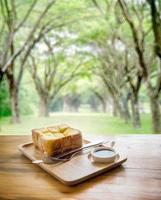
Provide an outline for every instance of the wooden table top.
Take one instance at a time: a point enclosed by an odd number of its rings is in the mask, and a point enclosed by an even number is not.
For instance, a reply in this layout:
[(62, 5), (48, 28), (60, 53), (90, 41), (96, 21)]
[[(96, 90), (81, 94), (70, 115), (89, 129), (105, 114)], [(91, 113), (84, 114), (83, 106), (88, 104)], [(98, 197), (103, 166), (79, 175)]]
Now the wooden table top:
[[(23, 199), (27, 200), (34, 199), (34, 200), (41, 199), (55, 199), (64, 200), (85, 199), (89, 200), (90, 199), (129, 200), (137, 199), (138, 200), (161, 200), (161, 134), (156, 135), (140, 135), (112, 136), (107, 136), (107, 138), (116, 140), (117, 147), (121, 152), (127, 154), (128, 160), (123, 164), (124, 165), (96, 177), (88, 180), (75, 186), (66, 186), (51, 176), (36, 165), (31, 163), (31, 161), (23, 156), (17, 149), (17, 145), (31, 141), (31, 136), (0, 136), (0, 199)], [(99, 136), (99, 138), (105, 138), (103, 137)]]

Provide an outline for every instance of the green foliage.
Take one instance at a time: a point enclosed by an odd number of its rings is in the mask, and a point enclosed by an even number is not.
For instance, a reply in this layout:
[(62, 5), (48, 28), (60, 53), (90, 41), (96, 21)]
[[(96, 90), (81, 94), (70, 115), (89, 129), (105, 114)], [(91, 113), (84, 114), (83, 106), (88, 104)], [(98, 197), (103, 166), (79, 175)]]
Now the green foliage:
[(21, 115), (26, 115), (33, 114), (35, 110), (35, 108), (37, 105), (35, 99), (35, 94), (30, 91), (25, 87), (23, 87), (22, 89), (21, 87), (19, 98), (20, 107), (20, 111)]
[(8, 89), (7, 85), (6, 80), (3, 80), (3, 81), (0, 86), (0, 116), (7, 116), (11, 115), (10, 102), (8, 91)]
[[(33, 113), (37, 112), (38, 102), (38, 98), (33, 88), (33, 86), (24, 84), (23, 83), (20, 90), (19, 99), (20, 107), (19, 105), (20, 113), (20, 114), (25, 115), (33, 114)], [(0, 87), (0, 116), (10, 116), (11, 114), (11, 107), (9, 93), (7, 83), (5, 79), (1, 84)], [(25, 77), (26, 81), (28, 80)]]
[(38, 113), (39, 101), (38, 95), (37, 94), (35, 90), (35, 87), (30, 76), (30, 75), (26, 69), (23, 77), (20, 89), (19, 100), (20, 107), (20, 111), (21, 115), (29, 115)]
[[(127, 22), (124, 19), (120, 10), (115, 1), (107, 0), (97, 1), (100, 7), (96, 7), (92, 0), (57, 0), (43, 19), (37, 30), (33, 36), (35, 38), (40, 30), (47, 21), (54, 25), (52, 29), (48, 34), (44, 34), (46, 38), (56, 40), (57, 44), (52, 44), (56, 50), (52, 54), (44, 51), (40, 53), (41, 48), (43, 49), (44, 42), (42, 38), (32, 50), (32, 55), (36, 60), (38, 74), (39, 78), (45, 82), (45, 72), (48, 66), (51, 65), (51, 72), (55, 65), (58, 69), (55, 75), (51, 87), (53, 90), (58, 86), (60, 82), (70, 77), (71, 71), (83, 61), (88, 61), (78, 70), (79, 74), (55, 96), (49, 109), (53, 112), (63, 110), (63, 97), (68, 96), (73, 104), (86, 104), (87, 108), (97, 98), (92, 90), (98, 91), (101, 94), (106, 94), (106, 88), (100, 81), (95, 73), (101, 71), (99, 67), (103, 66), (100, 56), (96, 55), (96, 48), (100, 48), (100, 42), (103, 48), (108, 42), (112, 44), (113, 37), (122, 37), (128, 45), (127, 46), (130, 53), (130, 65), (139, 66), (136, 54), (134, 48), (134, 42), (132, 38), (132, 33)], [(37, 114), (39, 98), (35, 89), (33, 81), (28, 73), (28, 68), (29, 64), (27, 63), (20, 89), (19, 99), (20, 107), (20, 113), (23, 115)], [(32, 12), (29, 17), (20, 29), (15, 35), (14, 47), (16, 51), (24, 42), (41, 12), (49, 1), (38, 0)], [(115, 48), (111, 45), (103, 55), (105, 58), (109, 55), (109, 59), (115, 61), (116, 56), (118, 59), (118, 68), (115, 70), (114, 62), (110, 62), (109, 72), (103, 72), (110, 80), (112, 85), (112, 80), (116, 81), (116, 77), (119, 77), (120, 83), (126, 77), (120, 75), (117, 70), (124, 65), (124, 52), (119, 49)], [(102, 131), (102, 133), (107, 132), (116, 133), (116, 131), (123, 133), (125, 129), (129, 133), (133, 133), (131, 125), (125, 125), (119, 120), (103, 115), (100, 120), (103, 125), (96, 127), (97, 132)], [(7, 82), (4, 80), (0, 87), (0, 116), (7, 116), (11, 115), (10, 103)], [(34, 0), (15, 0), (18, 11), (17, 18), (17, 22), (21, 22), (27, 11)], [(145, 54), (148, 63), (149, 55), (153, 53), (153, 47), (154, 38), (153, 33), (151, 30), (146, 36)], [(145, 17), (142, 25), (147, 32), (151, 26), (151, 17), (149, 13), (149, 6), (146, 5), (142, 11)], [(126, 1), (129, 2), (129, 12), (133, 19), (138, 31), (140, 25), (135, 12), (139, 12), (141, 8), (137, 5), (137, 10), (133, 9), (132, 5), (136, 1)], [(155, 85), (158, 64), (155, 60), (151, 65), (152, 76), (151, 74), (152, 85)], [(140, 103), (147, 103), (148, 101), (145, 85), (143, 81), (140, 96)], [(20, 58), (16, 62), (14, 72), (16, 77), (18, 73), (20, 65)], [(6, 40), (6, 35), (7, 27), (5, 27), (0, 42)], [(149, 124), (147, 130), (143, 122), (143, 129), (137, 132), (150, 132)], [(136, 80), (135, 75), (136, 70), (129, 73), (135, 83)], [(97, 123), (98, 116), (92, 119), (92, 123)], [(144, 122), (150, 122), (149, 118), (143, 117)], [(68, 121), (65, 117), (58, 120), (63, 120)], [(50, 119), (45, 123), (49, 123), (54, 119)], [(88, 129), (89, 123), (86, 130), (93, 131), (92, 129)], [(122, 130), (119, 130), (120, 126), (123, 126)], [(118, 127), (115, 130), (111, 127)], [(3, 24), (1, 19), (0, 26)], [(108, 92), (107, 99), (110, 96)], [(109, 122), (110, 125), (104, 125)], [(77, 120), (83, 119), (78, 117)], [(31, 126), (35, 126), (27, 122)], [(1, 45), (0, 50), (3, 50)], [(88, 50), (89, 46), (92, 49)], [(59, 26), (63, 24), (63, 27)]]
[(63, 100), (61, 96), (56, 96), (56, 98), (51, 102), (50, 109), (51, 112), (58, 112), (63, 110)]

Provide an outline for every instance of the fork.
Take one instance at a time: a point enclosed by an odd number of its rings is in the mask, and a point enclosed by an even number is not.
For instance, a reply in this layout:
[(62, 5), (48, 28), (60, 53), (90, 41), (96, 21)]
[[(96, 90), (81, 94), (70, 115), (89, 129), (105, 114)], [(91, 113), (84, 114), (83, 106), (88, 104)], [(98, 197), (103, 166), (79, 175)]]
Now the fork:
[[(48, 156), (49, 155), (45, 152), (44, 151), (44, 155), (42, 159), (43, 160), (36, 160), (31, 163), (37, 164), (41, 163), (52, 164), (58, 162), (64, 162), (69, 161), (76, 155), (82, 151), (82, 150), (94, 147), (101, 146), (104, 144), (109, 143), (109, 141), (105, 140), (105, 141), (95, 144), (88, 145), (80, 148), (76, 150), (68, 152), (58, 157)], [(109, 144), (112, 148), (115, 144), (115, 142), (113, 141)], [(64, 158), (62, 157), (66, 156), (69, 155), (71, 156), (68, 158)], [(73, 155), (70, 155), (71, 154)]]

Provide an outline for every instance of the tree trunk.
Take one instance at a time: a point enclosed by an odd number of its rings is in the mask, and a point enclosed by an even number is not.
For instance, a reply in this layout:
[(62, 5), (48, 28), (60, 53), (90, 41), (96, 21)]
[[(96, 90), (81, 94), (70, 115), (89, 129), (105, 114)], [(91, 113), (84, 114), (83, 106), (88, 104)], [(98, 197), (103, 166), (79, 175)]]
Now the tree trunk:
[(116, 98), (113, 98), (113, 115), (114, 117), (119, 116), (121, 119), (123, 115), (121, 106), (119, 102)]
[(11, 105), (12, 117), (11, 121), (14, 123), (18, 123), (20, 122), (19, 111), (19, 104), (18, 97), (19, 91), (19, 87), (15, 82), (15, 80), (13, 74), (7, 74), (8, 81), (9, 87), (10, 99)]
[(47, 101), (48, 100), (43, 97), (41, 97), (40, 102), (39, 116), (48, 117), (49, 115), (49, 102)]
[(125, 99), (123, 103), (124, 116), (125, 122), (128, 122), (131, 118), (131, 116), (129, 110), (128, 103), (128, 99)]
[(105, 96), (101, 94), (94, 89), (92, 90), (93, 92), (96, 96), (100, 102), (101, 104), (101, 110), (102, 112), (106, 112), (106, 100)]
[(138, 101), (138, 96), (134, 94), (132, 94), (131, 102), (132, 112), (132, 119), (133, 125), (135, 128), (139, 128), (141, 126), (140, 115)]
[(118, 111), (117, 106), (115, 100), (113, 100), (113, 106), (112, 104), (113, 112), (113, 116), (116, 117), (118, 116)]
[(103, 99), (99, 99), (101, 104), (101, 111), (105, 113), (106, 111), (106, 101)]
[(96, 98), (92, 98), (90, 104), (90, 108), (91, 106), (92, 111), (97, 112), (99, 111), (98, 106), (98, 99)]
[(151, 113), (152, 117), (153, 131), (155, 133), (161, 133), (161, 110), (160, 106), (159, 97), (158, 97), (151, 95), (150, 97), (150, 101)]
[(104, 101), (102, 101), (102, 110), (105, 114), (106, 112), (106, 102)]

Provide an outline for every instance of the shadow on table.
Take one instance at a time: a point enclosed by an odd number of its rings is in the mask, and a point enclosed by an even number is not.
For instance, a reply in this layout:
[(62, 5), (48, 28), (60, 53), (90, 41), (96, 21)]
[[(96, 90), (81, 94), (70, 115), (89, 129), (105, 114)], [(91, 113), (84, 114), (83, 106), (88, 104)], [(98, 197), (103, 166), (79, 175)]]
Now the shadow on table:
[(93, 187), (103, 183), (106, 184), (111, 184), (116, 183), (117, 179), (120, 175), (123, 176), (122, 174), (125, 172), (125, 167), (121, 165), (121, 166), (118, 167), (107, 172), (105, 172), (100, 175), (98, 175), (94, 177), (77, 184), (72, 186), (69, 186), (65, 185), (53, 177), (50, 176), (50, 180), (49, 181), (54, 187), (58, 191), (62, 193), (69, 193), (74, 194), (83, 192), (89, 189), (93, 188)]

